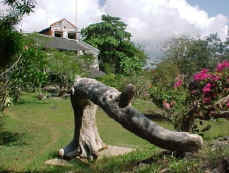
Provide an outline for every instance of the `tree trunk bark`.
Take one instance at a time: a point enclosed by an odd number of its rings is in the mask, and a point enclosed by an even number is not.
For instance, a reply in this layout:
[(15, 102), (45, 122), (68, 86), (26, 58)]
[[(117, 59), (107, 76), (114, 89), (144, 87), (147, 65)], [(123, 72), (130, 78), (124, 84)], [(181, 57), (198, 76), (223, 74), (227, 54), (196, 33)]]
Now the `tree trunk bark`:
[(67, 146), (62, 149), (60, 149), (59, 154), (60, 156), (66, 159), (71, 159), (77, 156), (81, 158), (85, 158), (91, 160), (95, 160), (97, 157), (97, 152), (105, 147), (105, 145), (99, 135), (98, 130), (96, 124), (96, 120), (95, 116), (96, 114), (97, 106), (79, 94), (80, 95), (71, 95), (71, 101), (74, 113), (74, 122), (75, 126), (73, 139), (72, 140)]
[(121, 93), (116, 89), (105, 85), (93, 79), (85, 78), (77, 78), (71, 91), (71, 99), (75, 117), (75, 133), (72, 142), (67, 146), (59, 151), (59, 155), (65, 157), (65, 156), (70, 157), (80, 155), (89, 158), (96, 158), (96, 152), (100, 149), (104, 147), (104, 145), (98, 133), (95, 123), (95, 118), (93, 118), (96, 110), (91, 108), (92, 105), (89, 100), (98, 105), (106, 112), (108, 116), (120, 123), (123, 127), (140, 137), (162, 148), (174, 151), (183, 152), (190, 152), (199, 150), (204, 142), (199, 135), (192, 134), (185, 132), (179, 132), (171, 131), (161, 127), (130, 106), (130, 102), (133, 95), (134, 86), (128, 85), (127, 89), (122, 93)]

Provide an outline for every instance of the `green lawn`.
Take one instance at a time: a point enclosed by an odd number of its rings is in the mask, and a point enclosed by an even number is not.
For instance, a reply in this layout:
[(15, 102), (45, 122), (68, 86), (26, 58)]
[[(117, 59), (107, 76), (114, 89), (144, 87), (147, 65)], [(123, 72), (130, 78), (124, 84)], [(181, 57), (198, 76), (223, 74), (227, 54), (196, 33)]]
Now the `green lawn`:
[[(80, 173), (87, 172), (102, 172), (106, 173), (115, 172), (135, 172), (158, 172), (162, 165), (155, 162), (150, 165), (141, 167), (133, 168), (136, 162), (147, 158), (159, 152), (159, 149), (153, 145), (122, 128), (118, 123), (111, 119), (101, 110), (97, 110), (97, 123), (101, 137), (106, 144), (132, 147), (138, 150), (127, 155), (99, 160), (94, 163), (85, 163), (78, 160), (72, 160), (73, 167), (67, 168), (48, 166), (44, 164), (45, 161), (57, 157), (57, 151), (62, 147), (69, 143), (72, 138), (73, 132), (73, 113), (69, 99), (48, 99), (44, 101), (38, 101), (34, 95), (30, 94), (24, 94), (20, 103), (9, 108), (4, 114), (4, 129), (0, 134), (0, 171), (11, 172), (65, 172), (69, 170)], [(212, 132), (208, 132), (208, 138), (216, 137), (221, 135), (225, 135), (229, 136), (229, 123), (225, 121), (221, 120), (215, 124)], [(136, 100), (133, 105), (141, 111), (148, 112), (152, 109), (156, 109), (157, 108), (148, 101)], [(167, 123), (161, 123), (160, 124), (165, 127), (172, 128), (172, 126)], [(177, 161), (171, 158), (171, 164), (177, 164)], [(184, 164), (183, 159), (180, 164)], [(225, 127), (223, 131), (221, 126)]]

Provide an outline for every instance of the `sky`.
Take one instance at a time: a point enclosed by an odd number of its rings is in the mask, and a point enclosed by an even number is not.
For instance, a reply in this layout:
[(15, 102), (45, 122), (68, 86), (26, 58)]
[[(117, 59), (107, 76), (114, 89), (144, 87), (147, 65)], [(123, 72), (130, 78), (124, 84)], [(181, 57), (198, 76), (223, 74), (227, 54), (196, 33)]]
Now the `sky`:
[[(161, 45), (169, 39), (175, 36), (183, 34), (197, 36), (205, 36), (211, 33), (218, 33), (218, 34), (222, 40), (226, 38), (226, 32), (225, 28), (229, 21), (229, 10), (226, 8), (229, 7), (229, 0), (151, 0), (74, 0), (37, 0), (37, 6), (33, 14), (26, 16), (18, 27), (25, 32), (39, 31), (47, 27), (51, 24), (63, 18), (67, 19), (78, 26), (80, 28), (85, 27), (93, 23), (99, 22), (102, 14), (108, 14), (114, 16), (120, 17), (128, 26), (127, 30), (132, 33), (132, 40), (143, 45), (146, 52), (150, 55), (155, 55), (161, 47)], [(0, 4), (0, 9), (5, 7)]]
[[(220, 13), (224, 14), (225, 16), (229, 17), (229, 12), (228, 8), (229, 6), (229, 1), (227, 0), (187, 0), (191, 5), (196, 6), (197, 6), (202, 9), (208, 12), (209, 16), (213, 17), (214, 16), (215, 16)], [(105, 2), (102, 0), (101, 0), (101, 1)]]

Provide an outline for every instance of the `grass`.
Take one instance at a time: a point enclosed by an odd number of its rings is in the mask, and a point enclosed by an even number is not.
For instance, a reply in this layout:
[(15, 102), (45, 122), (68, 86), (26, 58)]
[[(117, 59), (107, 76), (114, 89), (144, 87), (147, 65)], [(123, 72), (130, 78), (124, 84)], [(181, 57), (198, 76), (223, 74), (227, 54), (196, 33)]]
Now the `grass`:
[[(12, 172), (16, 173), (23, 172), (63, 172), (72, 171), (78, 173), (92, 173), (101, 172), (105, 173), (132, 172), (158, 172), (163, 169), (167, 169), (171, 172), (183, 171), (184, 172), (196, 168), (199, 162), (197, 159), (192, 160), (186, 159), (178, 159), (170, 155), (165, 157), (161, 157), (159, 148), (136, 136), (121, 127), (118, 123), (111, 119), (100, 109), (97, 112), (97, 123), (100, 135), (105, 143), (112, 145), (132, 147), (138, 150), (123, 156), (100, 159), (93, 163), (86, 163), (79, 160), (71, 160), (72, 167), (60, 167), (48, 166), (44, 164), (45, 161), (57, 157), (57, 151), (62, 147), (69, 143), (73, 135), (73, 113), (69, 99), (49, 99), (42, 101), (37, 100), (34, 94), (26, 94), (25, 92), (20, 103), (6, 110), (3, 115), (4, 119), (4, 123), (3, 130), (0, 131), (0, 172)], [(214, 124), (211, 132), (208, 132), (207, 139), (209, 140), (218, 136), (223, 135), (229, 136), (229, 123), (223, 120), (216, 122), (210, 122)], [(134, 107), (143, 112), (149, 112), (153, 109), (157, 109), (150, 101), (135, 100)], [(157, 122), (161, 125), (168, 128), (173, 128), (170, 124), (163, 122)], [(150, 164), (142, 164), (140, 161), (149, 159)], [(222, 126), (224, 129), (222, 133)]]

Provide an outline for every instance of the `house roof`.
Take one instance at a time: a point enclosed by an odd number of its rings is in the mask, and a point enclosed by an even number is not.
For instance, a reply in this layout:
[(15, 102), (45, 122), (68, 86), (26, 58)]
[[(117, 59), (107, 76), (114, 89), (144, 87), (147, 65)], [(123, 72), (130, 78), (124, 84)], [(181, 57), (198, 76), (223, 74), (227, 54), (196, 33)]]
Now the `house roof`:
[(50, 27), (46, 28), (40, 31), (39, 33), (41, 33), (41, 34), (50, 30)]
[(76, 26), (67, 20), (67, 19), (64, 18), (50, 25), (51, 26), (53, 26), (64, 21), (65, 21), (71, 25), (75, 28), (78, 28)]
[[(63, 50), (77, 51), (81, 50), (86, 52), (87, 53), (95, 55), (98, 55), (100, 51), (94, 47), (80, 40), (69, 39), (65, 38), (53, 37), (41, 34), (40, 35), (41, 37), (36, 40), (42, 45), (47, 48), (53, 48)], [(46, 39), (41, 39), (43, 38), (48, 38)]]

